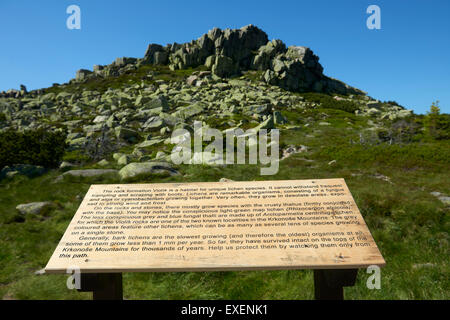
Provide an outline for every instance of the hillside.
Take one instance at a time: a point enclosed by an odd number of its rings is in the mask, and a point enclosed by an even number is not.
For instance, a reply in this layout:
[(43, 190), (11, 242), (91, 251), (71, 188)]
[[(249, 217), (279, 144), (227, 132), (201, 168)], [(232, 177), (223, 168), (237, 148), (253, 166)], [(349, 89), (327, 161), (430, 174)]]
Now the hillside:
[[(0, 296), (4, 299), (87, 299), (89, 294), (66, 290), (66, 276), (35, 276), (35, 272), (44, 267), (90, 185), (94, 183), (137, 183), (236, 180), (268, 180), (324, 178), (345, 178), (348, 185), (387, 263), (382, 272), (382, 290), (370, 290), (364, 285), (368, 275), (360, 271), (356, 286), (346, 289), (346, 297), (352, 299), (449, 299), (448, 280), (449, 221), (450, 117), (436, 109), (428, 115), (417, 115), (393, 101), (382, 102), (371, 97), (363, 91), (326, 76), (317, 56), (307, 47), (294, 46), (287, 48), (281, 40), (270, 40), (263, 31), (251, 25), (235, 30), (214, 29), (190, 43), (163, 46), (151, 43), (142, 58), (119, 58), (111, 64), (78, 71), (75, 78), (67, 83), (28, 92), (25, 87), (0, 93), (0, 256)], [(311, 299), (313, 295), (312, 271), (290, 271), (124, 274), (124, 297), (131, 299)], [(216, 128), (225, 133), (231, 129), (280, 129), (280, 167), (276, 175), (260, 176), (260, 164), (213, 164), (210, 152), (201, 152), (203, 165), (173, 164), (170, 156), (174, 146), (171, 140), (172, 132), (180, 127), (194, 133), (194, 121), (201, 121), (204, 127)], [(16, 208), (19, 204), (40, 203)]]

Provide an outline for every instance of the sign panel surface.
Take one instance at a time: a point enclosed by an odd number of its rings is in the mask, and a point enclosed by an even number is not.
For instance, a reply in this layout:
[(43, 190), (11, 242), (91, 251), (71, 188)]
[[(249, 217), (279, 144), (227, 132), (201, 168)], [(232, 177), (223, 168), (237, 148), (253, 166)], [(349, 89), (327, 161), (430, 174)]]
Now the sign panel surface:
[(182, 183), (92, 185), (86, 195), (45, 269), (46, 273), (65, 273), (67, 269), (79, 268), (81, 272), (125, 272), (242, 270), (362, 268), (371, 265), (383, 266), (385, 262), (376, 245), (357, 207), (344, 179)]

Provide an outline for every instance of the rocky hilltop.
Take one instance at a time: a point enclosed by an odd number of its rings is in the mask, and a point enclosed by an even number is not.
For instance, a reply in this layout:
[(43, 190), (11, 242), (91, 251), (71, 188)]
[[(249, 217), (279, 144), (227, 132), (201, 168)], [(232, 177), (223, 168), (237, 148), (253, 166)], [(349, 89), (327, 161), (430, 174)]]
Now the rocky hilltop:
[(219, 77), (229, 77), (239, 75), (248, 70), (256, 70), (263, 71), (262, 80), (269, 84), (276, 85), (288, 90), (304, 92), (309, 91), (348, 94), (362, 94), (363, 92), (338, 81), (325, 76), (318, 57), (309, 48), (301, 46), (292, 46), (288, 48), (281, 40), (275, 40), (269, 41), (266, 33), (253, 25), (249, 25), (239, 29), (230, 29), (222, 30), (218, 28), (213, 29), (196, 40), (182, 44), (173, 43), (164, 47), (158, 44), (149, 44), (144, 57), (140, 59), (130, 58), (118, 58), (112, 65), (104, 66), (94, 66), (93, 72), (86, 70), (80, 70), (77, 74), (77, 80), (82, 80), (94, 77), (106, 77), (120, 74), (120, 68), (131, 69), (145, 64), (168, 65), (171, 70), (184, 69), (203, 65), (215, 75)]
[[(182, 44), (175, 43), (164, 46), (157, 44), (149, 44), (143, 58), (134, 58), (126, 57), (118, 58), (110, 66), (95, 65), (92, 71), (84, 69), (78, 70), (75, 80), (79, 82), (98, 77), (103, 78), (115, 76), (119, 76), (125, 72), (150, 64), (159, 65), (166, 65), (172, 70), (176, 70), (204, 66), (218, 77), (230, 77), (240, 75), (244, 72), (251, 70), (263, 71), (261, 79), (268, 84), (279, 86), (287, 90), (302, 92), (312, 91), (317, 92), (347, 94), (365, 94), (360, 90), (349, 86), (342, 82), (328, 77), (323, 74), (323, 68), (318, 58), (310, 48), (302, 46), (292, 46), (288, 47), (280, 40), (269, 41), (266, 33), (255, 26), (249, 25), (239, 29), (230, 29), (222, 30), (218, 28), (213, 29), (196, 40)], [(27, 89), (22, 85), (21, 90), (12, 90), (2, 93), (3, 96), (13, 97), (25, 94)]]
[[(287, 47), (281, 40), (269, 40), (267, 34), (255, 26), (250, 25), (236, 30), (214, 28), (196, 40), (182, 44), (175, 43), (164, 46), (150, 43), (143, 58), (119, 58), (110, 65), (94, 66), (93, 71), (79, 70), (75, 78), (65, 84), (55, 84), (51, 87), (28, 92), (23, 85), (20, 90), (12, 90), (0, 93), (0, 131), (12, 130), (41, 129), (66, 132), (69, 150), (87, 153), (91, 148), (93, 159), (108, 158), (108, 152), (112, 153), (125, 146), (129, 152), (114, 156), (124, 165), (131, 161), (170, 160), (167, 147), (161, 147), (170, 143), (170, 132), (179, 127), (192, 129), (193, 120), (201, 120), (207, 125), (225, 130), (232, 128), (272, 128), (289, 129), (297, 123), (289, 120), (286, 114), (299, 114), (303, 111), (322, 107), (342, 110), (353, 114), (393, 120), (409, 116), (412, 112), (394, 103), (383, 103), (368, 96), (362, 91), (325, 76), (318, 57), (308, 47), (296, 46)], [(107, 139), (113, 141), (107, 146)]]

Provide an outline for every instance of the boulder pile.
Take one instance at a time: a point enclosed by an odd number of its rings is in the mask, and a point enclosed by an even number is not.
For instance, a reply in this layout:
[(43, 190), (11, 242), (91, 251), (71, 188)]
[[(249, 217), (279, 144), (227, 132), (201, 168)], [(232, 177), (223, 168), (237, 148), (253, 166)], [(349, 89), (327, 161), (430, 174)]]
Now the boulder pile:
[(344, 94), (364, 94), (361, 90), (351, 87), (340, 81), (328, 77), (323, 74), (323, 68), (319, 61), (319, 57), (309, 48), (302, 46), (292, 46), (288, 47), (280, 40), (269, 40), (267, 34), (256, 26), (249, 25), (238, 29), (224, 29), (214, 28), (196, 40), (182, 44), (175, 43), (164, 46), (157, 44), (149, 44), (144, 57), (139, 59), (126, 57), (118, 58), (110, 65), (102, 66), (98, 65), (94, 66), (93, 71), (82, 69), (77, 71), (75, 81), (84, 81), (91, 78), (117, 76), (146, 64), (168, 65), (171, 70), (185, 69), (204, 65), (214, 75), (221, 78), (239, 75), (248, 70), (254, 70), (263, 71), (262, 80), (269, 84), (279, 86), (287, 90), (303, 92), (309, 91)]

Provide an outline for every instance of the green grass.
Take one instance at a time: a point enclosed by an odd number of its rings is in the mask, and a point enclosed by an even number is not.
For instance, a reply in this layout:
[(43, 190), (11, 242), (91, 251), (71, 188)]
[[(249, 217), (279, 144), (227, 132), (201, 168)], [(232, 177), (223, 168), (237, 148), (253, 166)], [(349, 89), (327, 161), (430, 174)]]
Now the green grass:
[[(450, 299), (449, 236), (450, 225), (448, 208), (429, 192), (436, 191), (449, 195), (449, 140), (426, 140), (404, 144), (371, 143), (359, 144), (359, 134), (367, 125), (368, 120), (339, 109), (316, 108), (312, 110), (294, 111), (282, 111), (291, 123), (300, 126), (300, 130), (281, 130), (281, 145), (307, 145), (308, 152), (293, 155), (281, 162), (279, 172), (272, 176), (260, 176), (258, 165), (230, 165), (224, 166), (182, 165), (177, 168), (183, 175), (179, 176), (148, 175), (133, 179), (133, 183), (216, 181), (223, 177), (237, 181), (299, 179), (344, 178), (387, 264), (381, 271), (381, 290), (369, 290), (365, 285), (369, 275), (363, 269), (359, 272), (356, 285), (345, 289), (346, 299)], [(89, 299), (91, 295), (66, 289), (66, 275), (51, 275), (37, 276), (33, 273), (45, 266), (91, 183), (119, 183), (112, 175), (101, 180), (69, 179), (53, 183), (61, 171), (53, 170), (40, 177), (30, 179), (18, 176), (10, 180), (0, 180), (0, 295), (5, 299)], [(129, 299), (313, 299), (313, 282), (312, 271), (304, 270), (283, 271), (201, 272), (171, 273), (124, 273), (124, 298)], [(14, 208), (19, 204), (35, 201), (53, 201), (56, 207), (44, 216), (20, 216)], [(81, 154), (66, 154), (65, 159), (75, 159)], [(378, 179), (379, 175), (388, 176), (391, 182)], [(319, 126), (319, 121), (328, 121), (331, 126)], [(337, 160), (334, 165), (327, 164), (332, 160)]]

